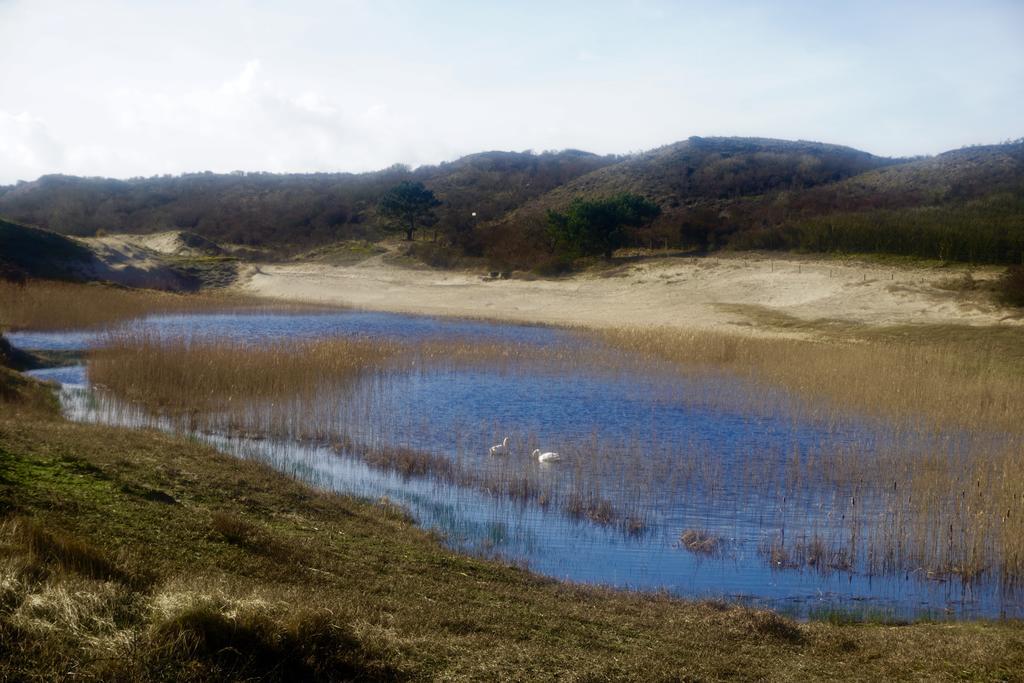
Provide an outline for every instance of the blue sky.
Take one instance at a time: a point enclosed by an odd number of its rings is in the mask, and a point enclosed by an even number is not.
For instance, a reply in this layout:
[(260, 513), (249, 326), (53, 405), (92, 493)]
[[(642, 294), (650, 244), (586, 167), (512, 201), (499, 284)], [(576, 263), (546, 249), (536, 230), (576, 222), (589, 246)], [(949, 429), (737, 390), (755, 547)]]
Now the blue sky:
[(363, 171), (398, 163), (435, 163), (479, 150), (580, 148), (602, 153), (639, 151), (696, 135), (750, 135), (830, 141), (885, 155), (930, 154), (961, 146), (1024, 136), (1024, 2), (681, 2), (642, 0), (615, 2), (487, 2), (188, 0), (161, 3), (136, 0), (0, 0), (0, 184), (54, 172), (121, 177), (206, 170)]

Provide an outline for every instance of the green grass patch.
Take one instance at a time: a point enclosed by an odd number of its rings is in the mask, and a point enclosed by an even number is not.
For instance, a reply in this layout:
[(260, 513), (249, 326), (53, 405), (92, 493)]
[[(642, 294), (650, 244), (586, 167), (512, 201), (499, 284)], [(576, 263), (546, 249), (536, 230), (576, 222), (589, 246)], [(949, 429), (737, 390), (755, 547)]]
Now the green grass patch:
[(318, 247), (295, 256), (293, 260), (302, 262), (315, 261), (331, 265), (354, 265), (374, 256), (386, 253), (387, 249), (375, 243), (363, 240), (354, 240), (335, 243)]
[[(589, 680), (780, 679), (997, 678), (1024, 667), (1024, 630), (1016, 623), (918, 624), (898, 627), (830, 622), (798, 623), (772, 612), (562, 584), (513, 568), (452, 553), (392, 508), (316, 491), (256, 463), (237, 460), (200, 445), (158, 433), (70, 423), (57, 419), (13, 417), (0, 416), (0, 496), (8, 519), (31, 520), (35, 542), (8, 533), (1, 570), (10, 580), (0, 619), (0, 678), (55, 678), (73, 670), (82, 678), (149, 680), (263, 679), (268, 680), (337, 680), (357, 678)], [(59, 601), (62, 610), (39, 611), (47, 601)], [(48, 571), (27, 572), (30, 561)], [(144, 583), (121, 579), (144, 575)]]

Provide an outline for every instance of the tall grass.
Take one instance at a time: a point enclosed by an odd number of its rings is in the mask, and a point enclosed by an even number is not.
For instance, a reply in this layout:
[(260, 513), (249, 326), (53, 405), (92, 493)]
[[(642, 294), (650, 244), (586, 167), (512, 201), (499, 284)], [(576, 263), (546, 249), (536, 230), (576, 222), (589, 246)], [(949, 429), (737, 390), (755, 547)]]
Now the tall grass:
[(112, 389), (121, 397), (154, 409), (174, 412), (215, 409), (226, 410), (234, 405), (243, 406), (255, 399), (282, 399), (299, 396), (313, 396), (326, 385), (334, 386), (347, 383), (370, 371), (383, 368), (403, 348), (399, 343), (366, 339), (346, 339), (279, 342), (258, 345), (217, 340), (192, 342), (181, 338), (167, 339), (145, 334), (112, 334), (105, 344), (90, 355), (90, 376), (93, 382)]
[(64, 330), (102, 327), (115, 323), (151, 314), (185, 313), (266, 307), (266, 301), (238, 295), (218, 294), (199, 294), (187, 295), (98, 284), (78, 284), (54, 281), (33, 280), (21, 285), (0, 280), (0, 329)]
[(804, 399), (805, 408), (812, 413), (826, 414), (831, 411), (856, 411), (896, 423), (924, 422), (940, 428), (1024, 430), (1024, 372), (1008, 360), (998, 346), (988, 344), (979, 336), (971, 342), (910, 343), (882, 341), (840, 343), (679, 330), (629, 328), (600, 333), (607, 342), (630, 353), (666, 360), (686, 373), (710, 369), (727, 372), (766, 387), (781, 387)]
[[(640, 533), (668, 510), (686, 510), (687, 527), (677, 530), (687, 550), (744, 524), (758, 524), (763, 532), (762, 554), (773, 567), (889, 574), (912, 571), (926, 577), (1017, 582), (1024, 574), (1024, 430), (1018, 420), (1024, 413), (1024, 381), (996, 353), (875, 341), (846, 345), (672, 331), (623, 330), (601, 334), (608, 346), (543, 347), (464, 340), (401, 342), (352, 338), (281, 342), (259, 346), (220, 340), (197, 342), (133, 334), (114, 336), (91, 356), (90, 378), (117, 396), (170, 418), (179, 429), (322, 442), (377, 468), (408, 477), (424, 477), (561, 512), (574, 519)], [(625, 381), (643, 372), (667, 380), (705, 375), (700, 391), (666, 398), (739, 411), (755, 424), (761, 415), (825, 424), (821, 442), (781, 450), (753, 447), (728, 460), (706, 441), (662, 442), (655, 427), (649, 436), (566, 440), (557, 476), (528, 457), (539, 436), (511, 425), (450, 426), (450, 452), (427, 452), (415, 446), (417, 435), (435, 417), (397, 414), (391, 396), (393, 376), (476, 365), (508, 372), (545, 372), (564, 382), (582, 372), (622, 373)], [(486, 448), (498, 434), (510, 434), (513, 454), (506, 458), (488, 458)], [(870, 418), (851, 442), (850, 413)], [(730, 373), (747, 381), (740, 393), (721, 379)]]
[(801, 500), (816, 490), (830, 500), (825, 510), (844, 522), (826, 539), (811, 528), (818, 520), (803, 520), (804, 534), (790, 534), (790, 541), (772, 542), (767, 553), (779, 566), (848, 566), (853, 557), (862, 561), (865, 571), (881, 573), (917, 568), (932, 576), (956, 576), (971, 580), (986, 572), (1012, 583), (1024, 576), (1024, 450), (1024, 376), (1016, 365), (984, 344), (868, 342), (845, 344), (662, 330), (621, 330), (605, 333), (607, 341), (630, 352), (666, 359), (685, 372), (729, 371), (768, 390), (779, 385), (802, 398), (802, 410), (833, 423), (841, 413), (852, 411), (871, 416), (890, 428), (897, 439), (879, 452), (858, 444), (832, 447), (818, 454), (795, 454), (784, 470), (756, 472), (763, 493), (769, 491), (779, 500)]

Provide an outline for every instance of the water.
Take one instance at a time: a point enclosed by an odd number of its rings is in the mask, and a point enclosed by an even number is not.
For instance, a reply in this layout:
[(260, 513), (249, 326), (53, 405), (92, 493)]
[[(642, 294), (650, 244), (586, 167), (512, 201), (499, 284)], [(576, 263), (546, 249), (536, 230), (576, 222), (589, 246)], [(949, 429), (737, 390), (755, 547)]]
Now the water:
[(490, 341), (527, 342), (541, 345), (555, 343), (565, 337), (565, 332), (549, 327), (520, 325), (497, 325), (481, 322), (358, 311), (347, 311), (342, 313), (330, 312), (265, 314), (237, 313), (190, 315), (156, 315), (124, 323), (114, 329), (54, 332), (16, 332), (5, 335), (16, 346), (29, 349), (69, 351), (90, 348), (102, 343), (103, 338), (111, 332), (132, 331), (197, 339), (221, 338), (257, 344), (262, 341), (288, 339), (312, 339), (330, 336), (369, 336), (405, 340), (425, 338), (465, 338)]
[[(453, 548), (509, 561), (556, 578), (634, 589), (665, 590), (684, 597), (721, 598), (775, 608), (799, 616), (835, 610), (897, 618), (1024, 616), (1021, 600), (997, 585), (971, 587), (957, 580), (926, 580), (922, 573), (908, 571), (869, 575), (854, 556), (850, 568), (782, 567), (765, 549), (770, 540), (819, 530), (825, 541), (842, 543), (849, 525), (831, 517), (848, 491), (812, 482), (793, 491), (783, 482), (786, 462), (801, 463), (835, 447), (854, 446), (868, 453), (897, 443), (900, 448), (927, 450), (936, 444), (917, 442), (857, 416), (827, 424), (785, 409), (791, 398), (780, 392), (744, 404), (752, 389), (732, 378), (653, 371), (627, 374), (581, 369), (569, 375), (537, 371), (446, 367), (370, 380), (335, 397), (323, 396), (316, 406), (294, 406), (322, 424), (345, 425), (356, 441), (409, 448), (451, 458), (468, 477), (504, 481), (520, 478), (555, 501), (544, 507), (538, 499), (512, 500), (473, 482), (404, 476), (367, 465), (358, 457), (320, 443), (229, 436), (219, 428), (196, 436), (239, 456), (259, 459), (317, 486), (374, 499), (385, 497), (408, 508), (421, 525), (439, 531)], [(591, 344), (569, 331), (540, 327), (441, 320), (392, 314), (345, 312), (313, 315), (259, 314), (156, 316), (125, 326), (166, 335), (258, 341), (354, 335), (406, 340), (448, 338), (547, 346)], [(152, 416), (90, 389), (84, 366), (36, 371), (32, 374), (61, 382), (64, 407), (73, 419), (183, 429), (181, 424)], [(75, 333), (10, 334), (12, 343), (28, 348), (75, 349), (101, 343), (99, 334)], [(575, 492), (598, 496), (620, 507), (616, 522), (604, 524), (567, 513), (564, 504)], [(721, 540), (714, 555), (690, 552), (680, 546), (680, 532), (691, 528), (709, 531)], [(568, 461), (550, 466), (540, 465), (528, 456), (533, 447), (562, 451)], [(505, 433), (512, 434), (513, 454), (493, 459), (485, 450)], [(631, 534), (622, 521), (642, 519), (642, 529)]]

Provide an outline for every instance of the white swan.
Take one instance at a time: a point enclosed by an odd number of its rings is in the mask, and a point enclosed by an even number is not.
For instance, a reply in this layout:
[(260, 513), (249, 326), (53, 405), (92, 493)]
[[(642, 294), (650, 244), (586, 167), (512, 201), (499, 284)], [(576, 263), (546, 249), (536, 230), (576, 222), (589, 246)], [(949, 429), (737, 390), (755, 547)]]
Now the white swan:
[(540, 463), (555, 462), (560, 461), (562, 458), (560, 454), (556, 452), (542, 452), (538, 449), (535, 449), (532, 454)]
[(489, 452), (491, 456), (504, 455), (508, 453), (509, 437), (506, 436), (501, 444), (493, 445), (495, 446), (490, 447)]

